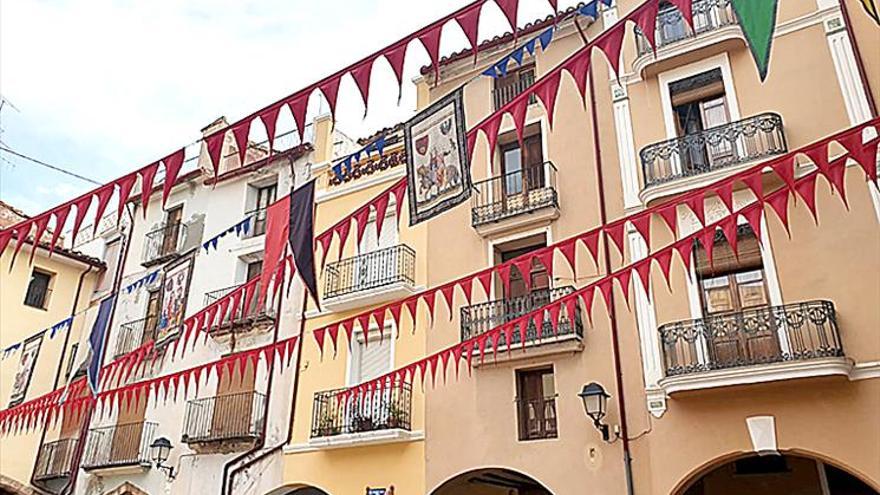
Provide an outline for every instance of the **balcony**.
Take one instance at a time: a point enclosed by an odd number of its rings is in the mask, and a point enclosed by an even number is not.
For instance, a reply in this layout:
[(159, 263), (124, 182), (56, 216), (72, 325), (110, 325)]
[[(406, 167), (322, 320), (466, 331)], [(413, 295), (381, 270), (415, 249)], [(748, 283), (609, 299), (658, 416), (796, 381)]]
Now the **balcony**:
[(637, 57), (633, 64), (634, 72), (641, 73), (649, 64), (656, 64), (694, 50), (705, 48), (715, 49), (724, 48), (723, 42), (732, 39), (743, 40), (736, 16), (729, 0), (695, 0), (692, 5), (693, 19), (693, 30), (686, 22), (678, 9), (672, 6), (661, 8), (657, 17), (655, 39), (657, 53), (654, 57), (654, 50), (639, 28), (635, 27), (635, 34)]
[(154, 340), (156, 336), (158, 324), (158, 315), (148, 315), (147, 317), (121, 324), (117, 336), (114, 354), (114, 359), (118, 358), (133, 351), (139, 347)]
[[(209, 330), (213, 334), (223, 334), (239, 330), (252, 330), (269, 328), (275, 320), (275, 299), (270, 294), (266, 296), (264, 301), (260, 302), (259, 290), (255, 290), (252, 295), (250, 301), (241, 301), (239, 310), (233, 315), (230, 310), (220, 321), (215, 321)], [(205, 293), (204, 303), (206, 307), (240, 287), (239, 285), (229, 287)]]
[(339, 398), (339, 393), (345, 389), (321, 391), (314, 394), (312, 425), (310, 446), (341, 447), (357, 443), (370, 443), (396, 441), (407, 439), (411, 430), (412, 384), (404, 382), (396, 386), (390, 386), (384, 389), (351, 396), (344, 401)]
[[(753, 162), (787, 152), (787, 144), (783, 129), (782, 117), (774, 113), (765, 113), (708, 129), (701, 132), (687, 135), (646, 146), (640, 152), (645, 189), (657, 187), (678, 180), (695, 177)], [(718, 178), (714, 175), (706, 175), (713, 180)]]
[(474, 183), (475, 192), (472, 196), (472, 226), (482, 235), (491, 235), (515, 227), (519, 227), (552, 220), (559, 216), (559, 206), (556, 182), (557, 169), (553, 163), (548, 161), (540, 165), (531, 166)]
[(852, 365), (845, 358), (840, 338), (834, 305), (829, 301), (811, 301), (779, 306), (769, 306), (738, 312), (713, 315), (699, 319), (671, 323), (659, 326), (662, 356), (666, 376), (660, 384), (668, 393), (689, 390), (817, 376), (849, 374)]
[(322, 303), (328, 310), (339, 311), (400, 299), (415, 293), (414, 279), (415, 275), (415, 251), (407, 245), (399, 245), (374, 251), (328, 264), (325, 271), (324, 299)]
[(57, 480), (65, 480), (70, 477), (72, 471), (74, 455), (78, 444), (78, 439), (74, 438), (70, 438), (44, 443), (39, 450), (34, 470), (33, 477), (34, 481), (45, 483), (50, 483)]
[[(540, 308), (573, 292), (574, 288), (569, 286), (552, 289), (536, 290), (525, 296), (491, 301), (461, 308), (461, 341), (469, 339)], [(574, 340), (575, 348), (579, 348), (583, 333), (583, 324), (580, 312), (580, 301), (575, 305), (578, 309), (573, 322), (562, 310), (555, 336), (549, 317), (546, 312), (539, 339), (537, 328), (533, 320), (529, 322), (526, 333), (526, 347)], [(522, 339), (518, 330), (512, 333), (510, 344), (506, 340), (506, 336), (502, 333), (498, 342), (499, 349), (508, 349), (523, 344)]]
[(556, 411), (555, 396), (550, 397), (544, 397), (535, 399), (518, 397), (515, 402), (517, 411), (517, 421), (519, 428), (519, 440), (523, 441), (553, 438), (557, 438), (557, 418)]
[(89, 429), (82, 461), (82, 468), (87, 471), (111, 472), (118, 474), (138, 472), (148, 468), (151, 463), (149, 455), (149, 446), (155, 435), (157, 423), (141, 421), (132, 423)]
[(250, 391), (194, 400), (187, 403), (182, 440), (199, 453), (226, 453), (250, 449), (258, 443), (262, 436), (265, 417), (266, 394)]
[(146, 267), (163, 263), (179, 257), (182, 253), (186, 241), (188, 226), (182, 223), (175, 223), (153, 230), (145, 235), (145, 242), (142, 261), (142, 265)]
[[(517, 96), (534, 84), (536, 79), (535, 75), (534, 66), (510, 71), (508, 75), (494, 80), (496, 81), (492, 92), (493, 96), (494, 107), (496, 111), (511, 101)], [(533, 94), (529, 100), (530, 105), (536, 103), (536, 98)]]

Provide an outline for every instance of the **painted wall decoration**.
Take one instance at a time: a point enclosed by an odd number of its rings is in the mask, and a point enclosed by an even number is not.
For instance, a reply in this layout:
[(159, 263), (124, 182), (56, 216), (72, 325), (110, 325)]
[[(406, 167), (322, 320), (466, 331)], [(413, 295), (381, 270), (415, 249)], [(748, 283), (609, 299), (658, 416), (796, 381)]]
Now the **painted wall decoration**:
[(15, 376), (11, 393), (9, 407), (19, 404), (24, 400), (36, 363), (43, 338), (43, 334), (38, 334), (24, 342), (18, 370)]
[(407, 164), (410, 217), (410, 226), (431, 218), (465, 201), (470, 196), (472, 188), (466, 139), (466, 131), (463, 107), (463, 90), (459, 89), (430, 106), (406, 124), (404, 128)]
[(192, 268), (193, 258), (190, 257), (167, 269), (162, 287), (161, 306), (157, 328), (156, 342), (160, 343), (176, 334), (179, 326), (183, 323)]

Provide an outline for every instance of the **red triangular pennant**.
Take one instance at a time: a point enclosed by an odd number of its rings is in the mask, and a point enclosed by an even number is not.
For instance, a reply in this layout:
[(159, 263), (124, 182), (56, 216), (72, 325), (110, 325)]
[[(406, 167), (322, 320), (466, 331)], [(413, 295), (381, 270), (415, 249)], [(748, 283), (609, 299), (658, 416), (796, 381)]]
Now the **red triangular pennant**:
[(270, 154), (274, 153), (274, 143), (277, 120), (280, 112), (281, 106), (280, 104), (276, 104), (263, 110), (259, 113), (259, 117), (265, 128), (268, 140)]
[(455, 19), (461, 28), (469, 43), (473, 52), (475, 61), (476, 61), (478, 46), (478, 26), (483, 2), (478, 2), (455, 16)]
[(329, 105), (331, 115), (335, 118), (335, 110), (337, 101), (338, 91), (341, 79), (339, 76), (334, 76), (320, 83), (318, 87), (323, 94)]
[(204, 138), (209, 159), (210, 159), (215, 179), (219, 174), (219, 164), (220, 160), (226, 133), (226, 129), (225, 128)]
[(551, 130), (553, 129), (554, 113), (555, 106), (561, 80), (561, 72), (557, 71), (548, 75), (540, 82), (533, 87), (533, 92), (541, 101), (545, 109), (545, 113)]
[(365, 109), (364, 112), (364, 116), (367, 113), (371, 76), (374, 61), (378, 57), (372, 57), (362, 62), (350, 71), (350, 73), (358, 89), (363, 101)]

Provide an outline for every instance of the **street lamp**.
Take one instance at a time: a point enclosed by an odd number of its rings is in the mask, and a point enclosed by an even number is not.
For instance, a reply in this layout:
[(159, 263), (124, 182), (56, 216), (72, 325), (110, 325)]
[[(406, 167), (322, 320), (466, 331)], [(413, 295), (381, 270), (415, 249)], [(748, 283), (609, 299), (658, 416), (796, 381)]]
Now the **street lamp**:
[(152, 460), (156, 463), (156, 467), (165, 471), (168, 478), (172, 480), (175, 478), (174, 467), (162, 465), (169, 458), (170, 451), (173, 447), (170, 441), (165, 437), (159, 437), (154, 440), (150, 446)]
[(582, 400), (586, 414), (593, 420), (594, 425), (601, 433), (604, 441), (608, 442), (610, 437), (608, 425), (600, 423), (606, 414), (607, 399), (611, 396), (607, 394), (602, 386), (594, 382), (584, 386), (582, 390), (578, 395)]

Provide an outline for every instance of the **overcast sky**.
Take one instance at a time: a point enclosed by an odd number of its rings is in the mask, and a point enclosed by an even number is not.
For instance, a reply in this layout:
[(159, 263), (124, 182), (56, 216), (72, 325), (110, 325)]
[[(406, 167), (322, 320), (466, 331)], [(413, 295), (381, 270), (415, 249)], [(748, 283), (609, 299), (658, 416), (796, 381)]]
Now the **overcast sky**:
[[(468, 0), (201, 0), (144, 2), (132, 0), (3, 0), (0, 4), (0, 94), (10, 102), (0, 110), (1, 141), (9, 148), (103, 182), (111, 180), (161, 157), (197, 139), (201, 128), (223, 114), (232, 121), (295, 91), (466, 4)], [(357, 91), (350, 80), (344, 81), (339, 95), (339, 128), (355, 138), (412, 116), (415, 92), (409, 82), (428, 58), (421, 46), (411, 45), (407, 58), (404, 101), (398, 107), (396, 85), (385, 61), (377, 62), (371, 87), (370, 115), (365, 119)], [(2, 153), (0, 157), (0, 199), (35, 215), (93, 186)], [(479, 38), (485, 39), (504, 32), (505, 22), (495, 3), (489, 2), (484, 9)], [(521, 0), (519, 25), (550, 14), (547, 0)], [(446, 26), (440, 53), (447, 53), (467, 46), (458, 26)], [(576, 3), (563, 1), (561, 7)]]

